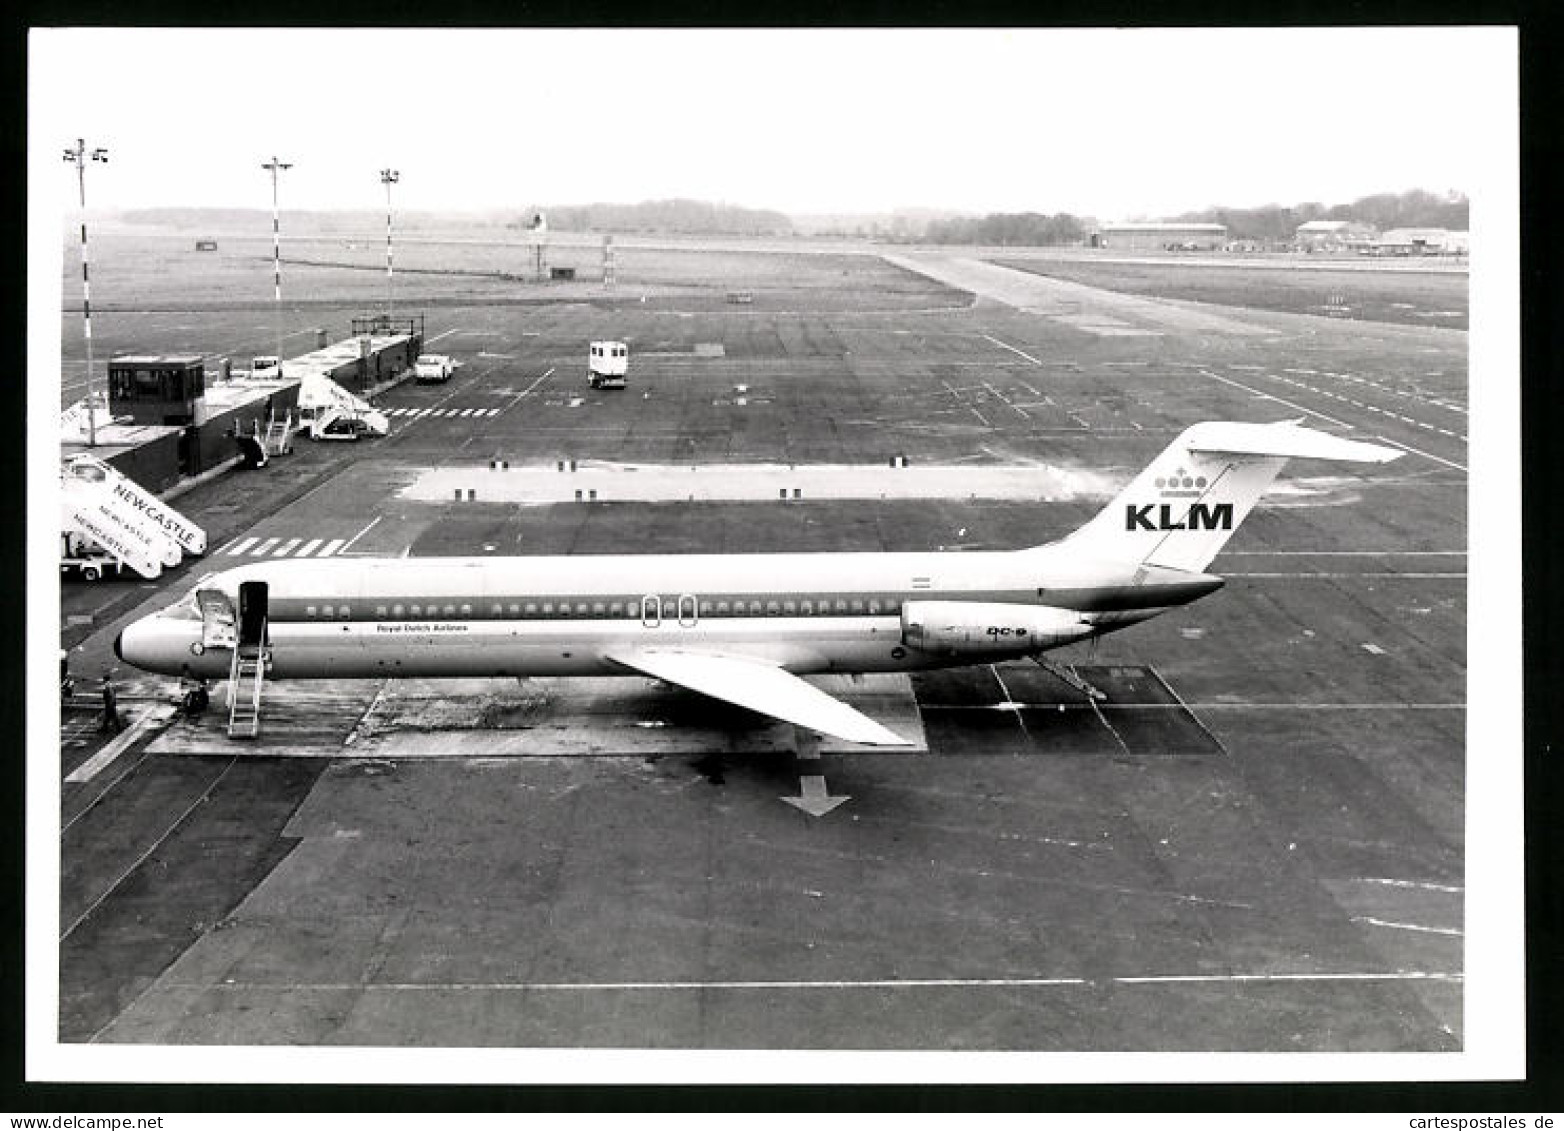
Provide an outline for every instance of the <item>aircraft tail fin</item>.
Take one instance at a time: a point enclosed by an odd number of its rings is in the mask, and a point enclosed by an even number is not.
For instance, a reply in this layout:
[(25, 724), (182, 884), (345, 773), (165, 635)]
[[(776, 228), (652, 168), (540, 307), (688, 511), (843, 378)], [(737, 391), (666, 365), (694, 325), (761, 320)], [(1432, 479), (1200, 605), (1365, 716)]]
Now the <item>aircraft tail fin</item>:
[(1384, 463), (1404, 453), (1394, 448), (1345, 439), (1291, 422), (1268, 423), (1202, 422), (1189, 427), (1120, 493), (1107, 507), (1067, 539), (1100, 558), (1198, 573), (1204, 571), (1236, 530), (1290, 457)]

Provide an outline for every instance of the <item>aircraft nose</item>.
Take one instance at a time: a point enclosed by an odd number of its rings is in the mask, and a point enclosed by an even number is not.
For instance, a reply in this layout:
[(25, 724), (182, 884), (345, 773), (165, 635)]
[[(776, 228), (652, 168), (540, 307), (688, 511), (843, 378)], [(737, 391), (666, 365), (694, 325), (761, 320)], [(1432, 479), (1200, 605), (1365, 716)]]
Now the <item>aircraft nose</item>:
[(116, 636), (113, 643), (114, 656), (122, 663), (149, 671), (163, 671), (172, 660), (177, 660), (178, 641), (170, 638), (154, 616), (128, 624)]

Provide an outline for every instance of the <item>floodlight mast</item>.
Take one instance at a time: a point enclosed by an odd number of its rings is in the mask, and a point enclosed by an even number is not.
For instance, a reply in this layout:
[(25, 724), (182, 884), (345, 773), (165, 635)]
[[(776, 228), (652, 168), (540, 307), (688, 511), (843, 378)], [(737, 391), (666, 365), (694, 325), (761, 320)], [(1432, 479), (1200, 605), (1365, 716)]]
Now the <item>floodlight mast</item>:
[(83, 139), (78, 138), (74, 148), (65, 148), (62, 158), (67, 162), (75, 162), (78, 174), (80, 215), (79, 220), (83, 290), (84, 335), (86, 358), (86, 391), (89, 447), (96, 447), (96, 431), (95, 420), (96, 408), (93, 385), (93, 350), (90, 315), (90, 294), (89, 261), (85, 189), (85, 170), (88, 160), (107, 164), (109, 150), (99, 147), (88, 150)]
[(292, 163), (282, 162), (274, 155), (269, 162), (263, 163), (261, 167), (271, 172), (273, 205), (274, 265), (274, 309), (278, 378), (283, 377), (282, 324), (280, 278), (280, 233), (278, 199), (278, 173), (292, 168)]
[(380, 172), (380, 178), (386, 189), (387, 217), (387, 323), (388, 333), (393, 332), (391, 325), (393, 313), (393, 259), (392, 236), (392, 201), (391, 186), (399, 181), (399, 171), (385, 167)]

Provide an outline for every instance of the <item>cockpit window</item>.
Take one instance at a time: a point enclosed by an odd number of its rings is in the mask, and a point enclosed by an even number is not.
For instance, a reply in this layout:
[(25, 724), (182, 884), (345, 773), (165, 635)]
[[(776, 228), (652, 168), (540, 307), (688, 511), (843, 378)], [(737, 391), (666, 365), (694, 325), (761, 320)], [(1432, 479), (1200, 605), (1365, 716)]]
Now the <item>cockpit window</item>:
[(166, 609), (162, 615), (175, 619), (183, 619), (200, 620), (201, 616), (194, 589), (183, 598)]

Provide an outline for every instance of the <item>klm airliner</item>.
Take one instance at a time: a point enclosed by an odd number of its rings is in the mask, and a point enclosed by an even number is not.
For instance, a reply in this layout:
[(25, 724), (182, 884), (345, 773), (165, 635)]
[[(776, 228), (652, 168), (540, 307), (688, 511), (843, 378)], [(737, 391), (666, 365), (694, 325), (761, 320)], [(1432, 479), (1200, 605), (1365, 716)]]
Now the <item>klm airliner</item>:
[(1224, 580), (1205, 571), (1290, 457), (1382, 463), (1402, 455), (1398, 449), (1349, 440), (1293, 423), (1204, 422), (1189, 427), (1092, 520), (1057, 543), (1009, 551), (949, 553), (830, 552), (769, 554), (279, 560), (247, 565), (209, 577), (185, 600), (125, 628), (114, 645), (122, 661), (155, 673), (238, 679), (248, 664), (268, 680), (381, 677), (649, 676), (827, 735), (865, 745), (909, 745), (907, 740), (802, 678), (819, 673), (907, 672), (1031, 657), (1138, 623), (1216, 591)]

